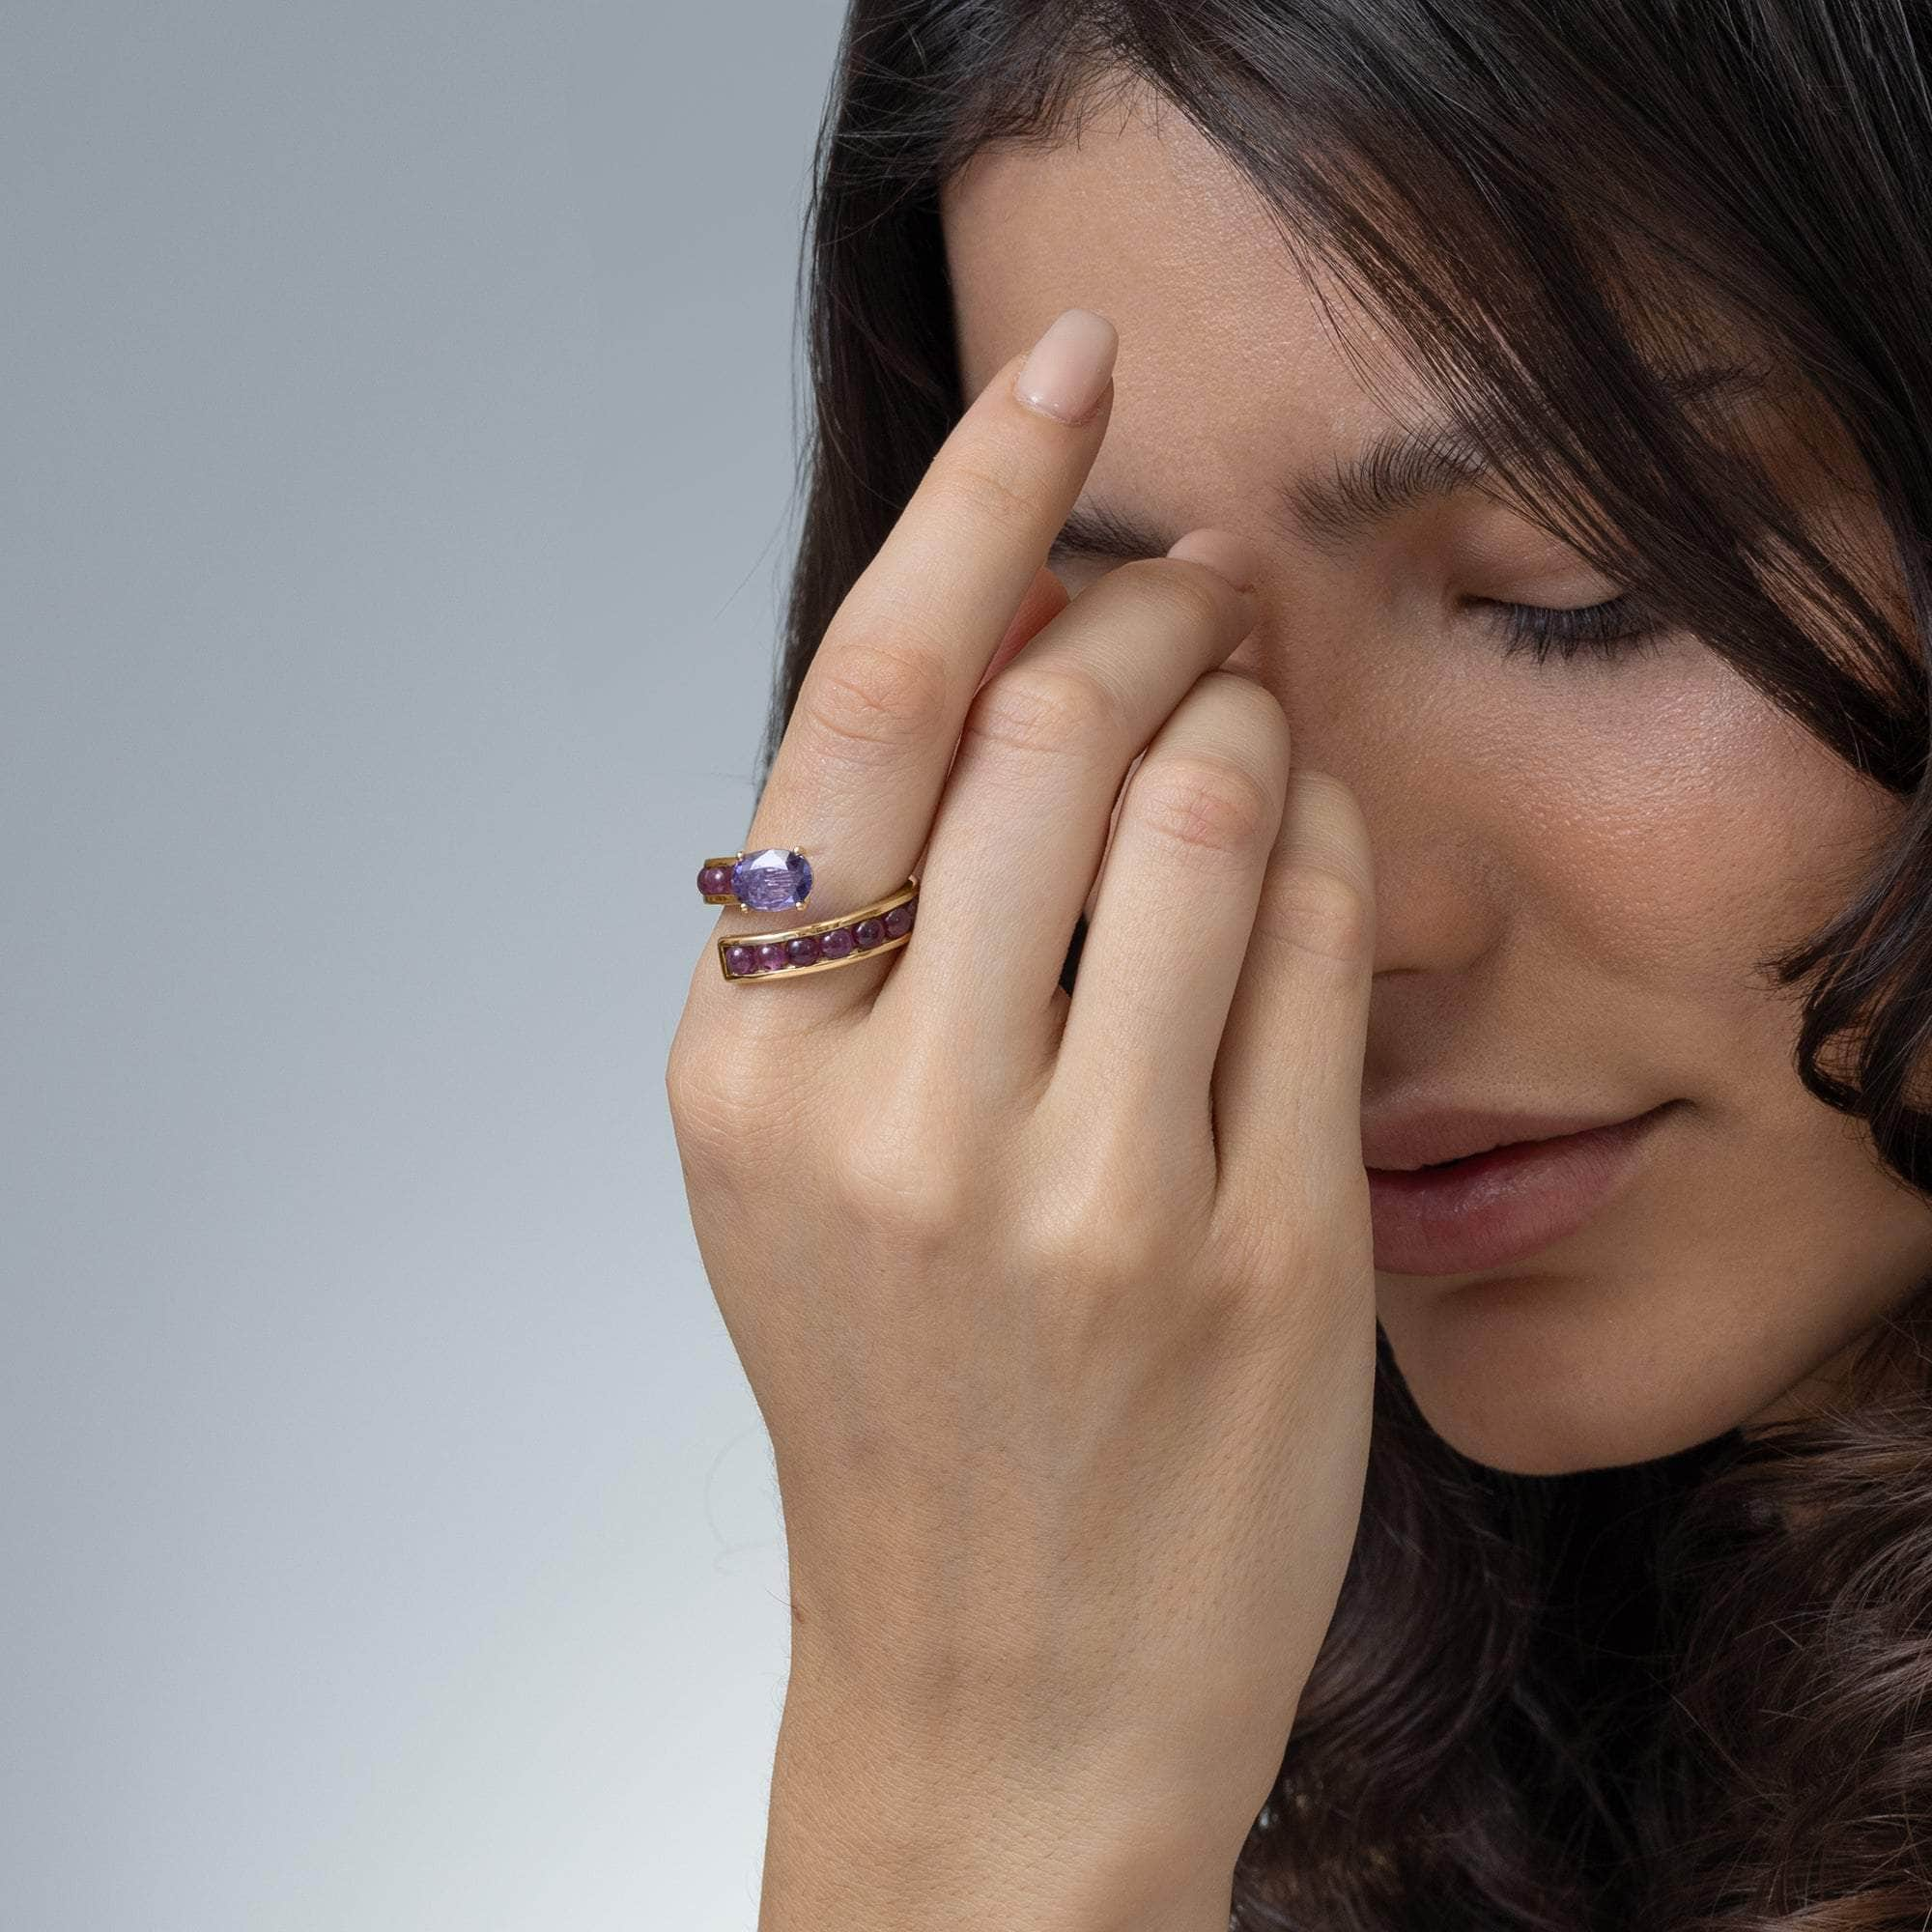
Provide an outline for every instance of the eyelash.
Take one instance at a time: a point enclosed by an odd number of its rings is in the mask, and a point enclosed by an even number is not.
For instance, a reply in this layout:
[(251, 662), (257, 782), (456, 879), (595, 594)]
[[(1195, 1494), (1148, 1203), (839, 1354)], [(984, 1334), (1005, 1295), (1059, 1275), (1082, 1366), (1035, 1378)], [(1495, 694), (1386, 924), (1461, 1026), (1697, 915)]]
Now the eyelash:
[(1541, 666), (1552, 655), (1565, 663), (1586, 653), (1605, 663), (1658, 648), (1668, 626), (1645, 612), (1633, 592), (1594, 605), (1568, 609), (1480, 600), (1497, 614), (1505, 659), (1526, 652)]

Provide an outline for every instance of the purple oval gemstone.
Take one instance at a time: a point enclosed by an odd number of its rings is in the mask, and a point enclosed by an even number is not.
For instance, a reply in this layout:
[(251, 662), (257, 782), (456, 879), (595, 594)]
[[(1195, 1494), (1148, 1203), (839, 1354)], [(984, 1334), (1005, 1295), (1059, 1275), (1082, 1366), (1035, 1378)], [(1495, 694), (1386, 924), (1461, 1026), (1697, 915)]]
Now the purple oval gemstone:
[(804, 903), (811, 888), (812, 874), (810, 863), (797, 849), (765, 848), (748, 853), (736, 862), (730, 873), (731, 889), (747, 907), (757, 910), (779, 910)]
[(728, 969), (734, 975), (744, 975), (755, 972), (757, 968), (756, 952), (753, 947), (743, 944), (735, 944), (727, 947), (725, 955)]
[(911, 929), (913, 923), (912, 903), (908, 902), (891, 909), (884, 917), (884, 930), (888, 938), (900, 938)]
[(785, 946), (778, 941), (760, 944), (756, 949), (759, 967), (764, 970), (773, 970), (783, 967), (786, 963)]
[(857, 946), (863, 950), (870, 949), (881, 943), (885, 936), (883, 924), (877, 918), (867, 918), (861, 921), (852, 928)]
[(819, 957), (819, 942), (817, 937), (812, 935), (801, 935), (786, 942), (786, 951), (789, 961), (796, 965), (811, 964)]
[(820, 935), (819, 944), (822, 957), (829, 959), (844, 958), (853, 952), (855, 941), (850, 927), (840, 927)]

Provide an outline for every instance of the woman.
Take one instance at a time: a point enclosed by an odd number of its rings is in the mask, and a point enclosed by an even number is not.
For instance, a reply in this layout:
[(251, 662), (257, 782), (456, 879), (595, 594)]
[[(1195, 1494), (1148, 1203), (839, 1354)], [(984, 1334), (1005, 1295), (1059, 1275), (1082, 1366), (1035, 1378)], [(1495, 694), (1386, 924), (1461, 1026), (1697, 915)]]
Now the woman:
[(761, 1927), (1255, 1928), (1921, 1928), (1932, 1919), (1931, 1145), (1918, 1068), (1932, 1032), (1932, 841), (1924, 781), (1932, 441), (1932, 70), (1923, 19), (1900, 0), (854, 0), (811, 213), (810, 336), (817, 433), (762, 791), (743, 852), (708, 861), (699, 889), (724, 911), (696, 969), (666, 1075), (704, 1262), (773, 1437), (792, 1570), (794, 1654), (773, 1786)]

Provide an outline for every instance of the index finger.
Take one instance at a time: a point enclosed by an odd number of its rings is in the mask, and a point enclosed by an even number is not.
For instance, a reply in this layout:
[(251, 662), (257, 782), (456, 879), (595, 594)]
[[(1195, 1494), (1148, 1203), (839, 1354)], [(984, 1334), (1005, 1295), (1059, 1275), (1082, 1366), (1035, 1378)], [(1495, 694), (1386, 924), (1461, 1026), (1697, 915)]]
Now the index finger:
[(813, 670), (855, 643), (923, 644), (970, 696), (1081, 489), (1104, 436), (1118, 336), (1110, 321), (1076, 307), (1059, 316), (1025, 356), (1012, 358), (986, 385), (947, 438), (883, 546), (851, 588), (822, 641)]
[[(955, 745), (981, 678), (1082, 488), (1106, 432), (1118, 334), (1106, 317), (1074, 307), (1062, 313), (1028, 352), (1004, 364), (953, 426), (884, 543), (844, 598), (808, 669), (745, 840), (746, 848), (798, 846), (811, 853), (813, 914), (823, 894), (824, 918), (875, 899), (902, 884), (927, 838)], [(818, 997), (839, 1002), (832, 987), (860, 991), (862, 967), (813, 976)], [(761, 918), (733, 911), (721, 917), (750, 930)]]

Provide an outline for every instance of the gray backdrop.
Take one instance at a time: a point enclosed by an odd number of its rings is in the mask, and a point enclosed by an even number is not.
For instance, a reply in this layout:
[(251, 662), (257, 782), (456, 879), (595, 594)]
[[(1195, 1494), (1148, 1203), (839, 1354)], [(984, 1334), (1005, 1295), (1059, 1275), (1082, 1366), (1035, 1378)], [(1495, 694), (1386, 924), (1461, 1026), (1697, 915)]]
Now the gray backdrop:
[(0, 1920), (24, 1932), (750, 1928), (786, 1656), (783, 1552), (766, 1439), (696, 1258), (663, 1101), (662, 1065), (691, 966), (713, 922), (691, 874), (744, 831), (793, 505), (794, 270), (810, 152), (841, 10), (838, 2), (269, 6), (233, 0), (30, 0), (8, 10), (0, 65), (5, 650), (0, 656), (0, 1103), (5, 1324), (0, 1333)]

